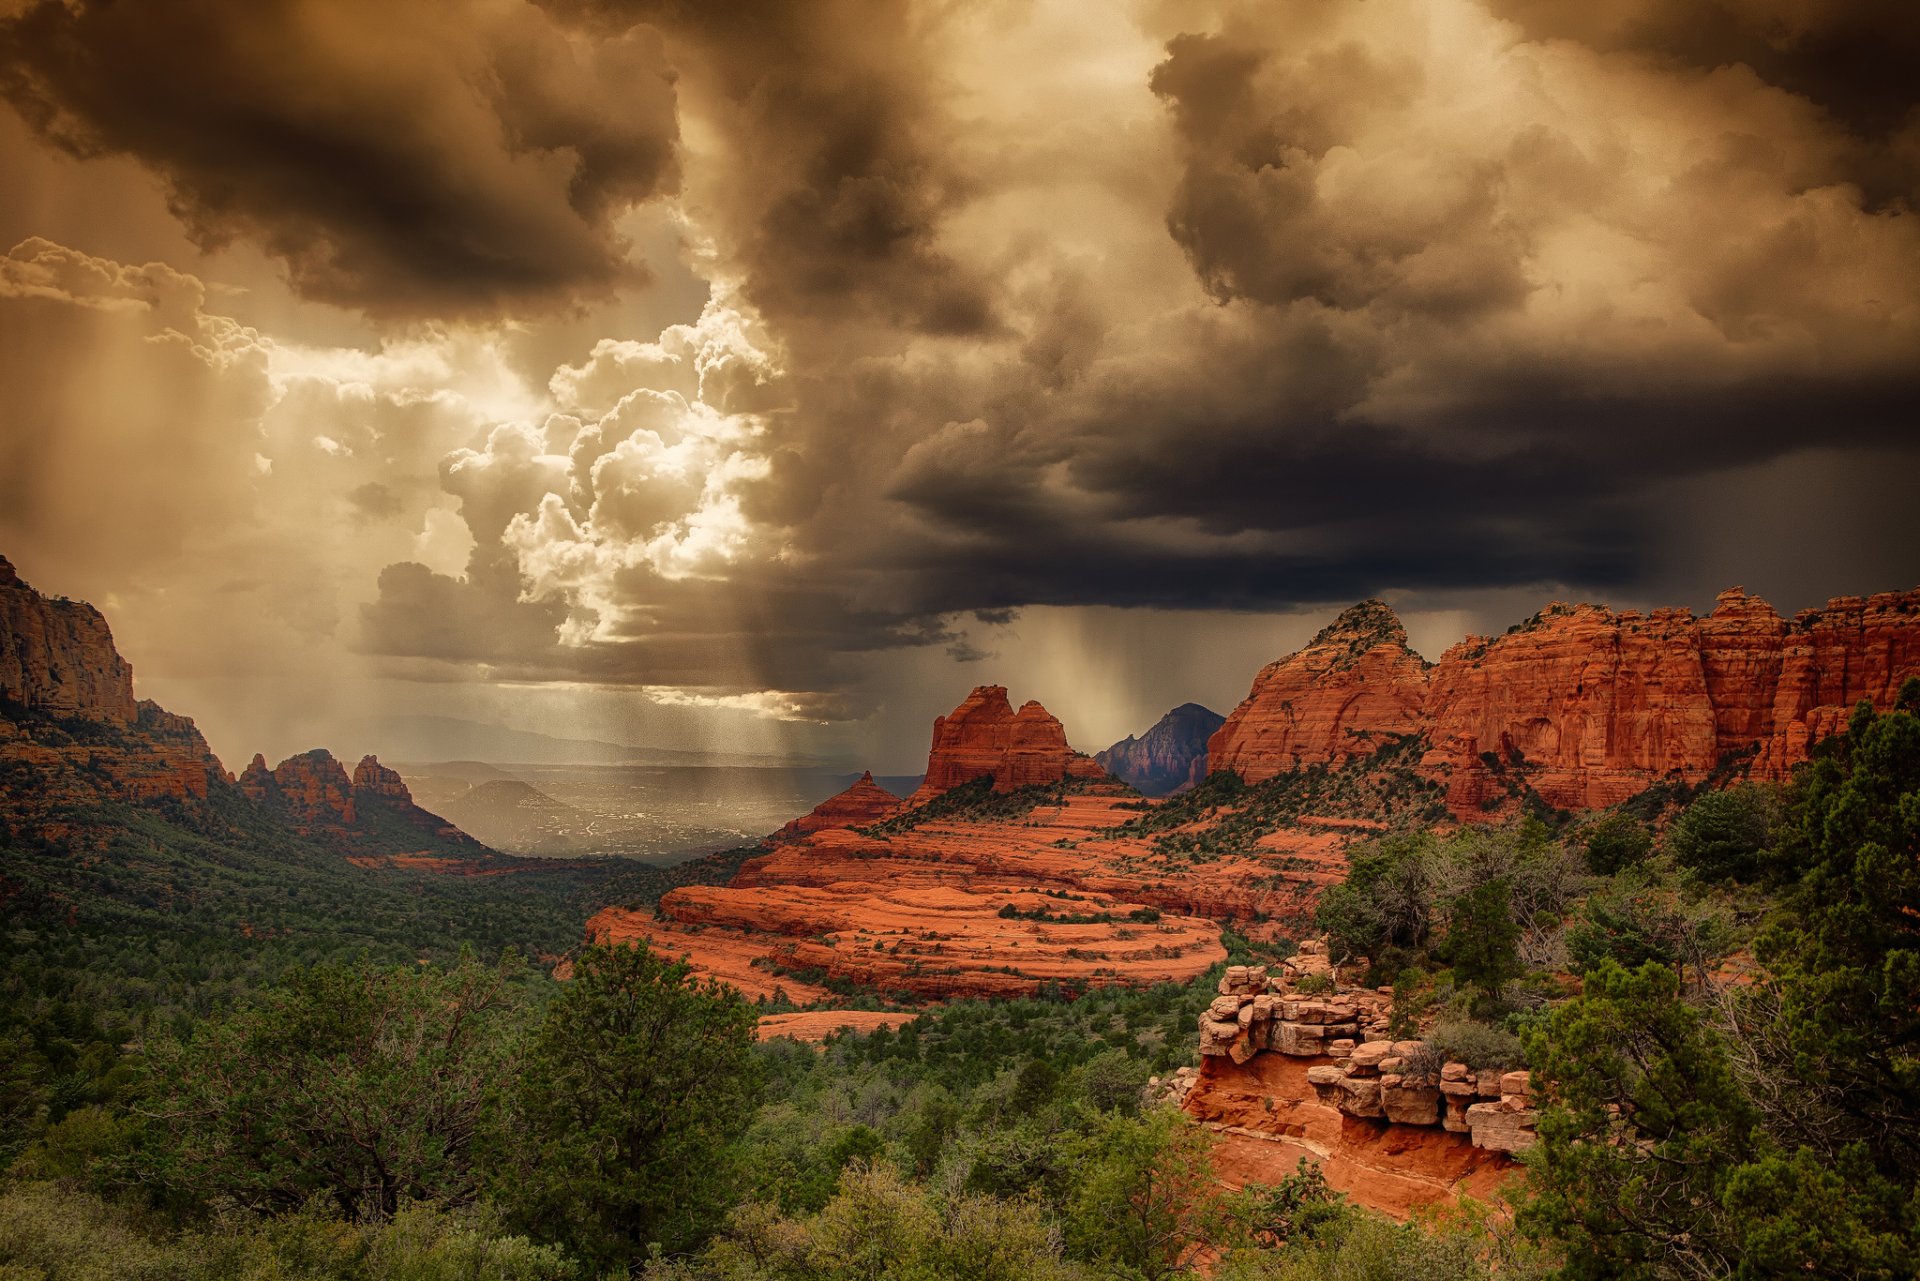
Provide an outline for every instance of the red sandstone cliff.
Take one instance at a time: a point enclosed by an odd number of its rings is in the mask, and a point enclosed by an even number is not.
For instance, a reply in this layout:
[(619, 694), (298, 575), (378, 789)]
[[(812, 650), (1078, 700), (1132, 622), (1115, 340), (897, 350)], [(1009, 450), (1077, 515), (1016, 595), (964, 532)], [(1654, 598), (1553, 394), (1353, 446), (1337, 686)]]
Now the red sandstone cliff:
[(166, 798), (203, 801), (212, 787), (226, 783), (226, 773), (191, 720), (133, 697), (131, 666), (118, 654), (105, 619), (88, 603), (45, 598), (20, 579), (10, 563), (0, 557), (0, 759), (24, 766), (36, 781), (10, 800), (32, 808), (109, 798), (144, 801)]
[(134, 722), (139, 714), (133, 694), (131, 667), (117, 654), (106, 620), (88, 603), (43, 597), (20, 579), (10, 562), (0, 556), (0, 698), (51, 716), (79, 716), (125, 724)]
[(1105, 777), (1105, 770), (1069, 746), (1062, 725), (1039, 702), (1030, 701), (1014, 712), (1004, 686), (976, 687), (950, 715), (936, 718), (925, 780), (908, 801), (916, 805), (955, 787), (991, 775), (995, 791), (1059, 781), (1069, 776), (1093, 779)]
[(1817, 740), (1838, 730), (1860, 698), (1887, 708), (1905, 677), (1920, 674), (1920, 590), (1836, 600), (1785, 622), (1763, 601), (1735, 588), (1723, 593), (1706, 619), (1683, 609), (1615, 613), (1601, 606), (1553, 604), (1499, 638), (1468, 637), (1430, 668), (1407, 650), (1403, 631), (1386, 606), (1372, 601), (1348, 611), (1304, 650), (1269, 666), (1208, 745), (1211, 768), (1232, 768), (1253, 783), (1302, 765), (1369, 753), (1384, 734), (1423, 734), (1429, 743), (1421, 771), (1447, 782), (1449, 804), (1463, 815), (1503, 796), (1516, 775), (1552, 804), (1579, 808), (1614, 804), (1664, 779), (1694, 783), (1748, 755), (1757, 777), (1783, 778)]
[(1424, 730), (1428, 664), (1408, 647), (1403, 626), (1384, 601), (1371, 600), (1347, 609), (1305, 648), (1262, 669), (1250, 693), (1208, 742), (1207, 769), (1237, 771), (1246, 782), (1258, 782), (1305, 765), (1334, 762), (1370, 755), (1392, 737)]
[(869, 771), (847, 788), (822, 802), (807, 814), (793, 820), (767, 838), (770, 844), (784, 843), (813, 832), (833, 828), (862, 827), (884, 818), (900, 806), (902, 799), (875, 783)]
[(216, 789), (231, 787), (258, 806), (279, 813), (307, 835), (322, 835), (353, 857), (452, 855), (458, 860), (493, 854), (447, 821), (416, 806), (401, 776), (368, 755), (350, 775), (324, 748), (295, 756), (273, 770), (257, 755), (237, 780), (229, 777), (191, 720), (132, 697), (132, 668), (118, 653), (104, 618), (89, 604), (41, 597), (0, 557), (0, 762), (14, 767), (15, 784), (0, 791), (0, 810), (30, 822), (106, 800), (185, 802), (204, 822), (216, 812), (205, 805)]

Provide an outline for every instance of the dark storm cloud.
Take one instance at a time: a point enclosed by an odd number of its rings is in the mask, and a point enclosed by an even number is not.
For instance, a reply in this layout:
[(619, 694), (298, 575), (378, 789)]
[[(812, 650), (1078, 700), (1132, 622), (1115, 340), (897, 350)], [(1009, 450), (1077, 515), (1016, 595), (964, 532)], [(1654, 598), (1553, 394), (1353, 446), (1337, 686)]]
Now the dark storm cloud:
[(749, 298), (774, 322), (866, 321), (952, 335), (979, 334), (994, 327), (991, 275), (958, 262), (935, 243), (942, 220), (962, 206), (974, 185), (959, 160), (939, 98), (942, 74), (925, 42), (929, 16), (904, 3), (875, 5), (855, 0), (723, 0), (717, 4), (667, 0), (540, 0), (555, 15), (606, 34), (653, 23), (677, 42), (686, 74), (702, 79), (710, 118), (727, 151), (702, 210), (726, 240), (729, 260)]
[(636, 280), (614, 221), (629, 206), (674, 187), (675, 97), (656, 37), (646, 29), (593, 41), (570, 38), (538, 10), (516, 0), (248, 0), (144, 0), (140, 3), (39, 0), (0, 24), (0, 90), (45, 139), (78, 156), (130, 154), (163, 179), (174, 211), (203, 246), (252, 239), (284, 263), (292, 285), (308, 297), (387, 314), (443, 316), (493, 315), (553, 308)]
[(1920, 10), (1905, 0), (1636, 0), (1612, 0), (1604, 4), (1571, 3), (1567, 0), (1490, 0), (1491, 12), (1516, 22), (1532, 37), (1570, 39), (1598, 49), (1627, 51), (1678, 61), (1703, 70), (1740, 63), (1789, 92), (1808, 98), (1863, 134), (1884, 134), (1910, 122), (1915, 105), (1915, 68), (1920, 65)]

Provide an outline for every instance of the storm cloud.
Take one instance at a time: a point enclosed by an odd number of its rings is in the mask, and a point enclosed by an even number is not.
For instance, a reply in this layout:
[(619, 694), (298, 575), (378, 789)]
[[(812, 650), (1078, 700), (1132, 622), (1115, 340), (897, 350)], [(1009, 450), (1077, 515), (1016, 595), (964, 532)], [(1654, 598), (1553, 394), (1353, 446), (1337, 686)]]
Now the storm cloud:
[(642, 267), (628, 261), (617, 220), (629, 207), (672, 189), (676, 180), (674, 93), (657, 38), (648, 30), (594, 40), (572, 38), (532, 6), (513, 0), (345, 0), (272, 0), (236, 5), (210, 0), (164, 0), (135, 4), (38, 0), (0, 23), (0, 91), (47, 141), (79, 157), (130, 154), (163, 177), (172, 208), (203, 246), (248, 238), (283, 263), (293, 285), (308, 297), (400, 316), (486, 316), (553, 308), (644, 281)]
[[(1023, 610), (1064, 636), (1063, 610), (1097, 611), (1103, 628), (1206, 611), (1295, 616), (1379, 594), (1464, 624), (1548, 595), (1704, 605), (1732, 571), (1785, 606), (1920, 580), (1920, 527), (1911, 505), (1849, 502), (1920, 462), (1920, 121), (1908, 75), (1920, 21), (1890, 3), (1706, 0), (1597, 7), (1560, 0), (1168, 0), (1127, 9), (1050, 0), (949, 4), (443, 0), (421, 6), (108, 4), (35, 4), (0, 26), (8, 96), (44, 139), (77, 155), (128, 154), (153, 171), (197, 239), (252, 244), (281, 262), (302, 298), (354, 307), (389, 327), (377, 353), (321, 354), (255, 334), (259, 354), (232, 370), (231, 494), (275, 483), (297, 455), (360, 548), (333, 598), (339, 643), (389, 674), (639, 690), (662, 704), (800, 721), (866, 717), (936, 666), (962, 688), (1023, 653)], [(477, 391), (542, 309), (646, 290), (621, 220), (642, 203), (668, 211), (708, 296), (670, 325), (610, 326), (508, 390)], [(219, 298), (193, 282), (177, 331), (219, 330)], [(173, 278), (114, 264), (89, 299)], [(1797, 468), (1819, 481), (1783, 502)], [(51, 273), (52, 249), (15, 254)]]

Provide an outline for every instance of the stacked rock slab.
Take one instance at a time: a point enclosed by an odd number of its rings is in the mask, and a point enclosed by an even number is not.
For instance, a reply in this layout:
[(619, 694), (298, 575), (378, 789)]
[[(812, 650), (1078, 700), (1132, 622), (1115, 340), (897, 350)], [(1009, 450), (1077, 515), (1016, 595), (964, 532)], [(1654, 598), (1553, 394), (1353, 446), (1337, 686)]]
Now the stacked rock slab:
[(1331, 973), (1324, 944), (1308, 940), (1275, 977), (1266, 966), (1230, 966), (1200, 1023), (1200, 1053), (1244, 1064), (1262, 1052), (1327, 1061), (1308, 1068), (1307, 1078), (1320, 1102), (1350, 1116), (1401, 1125), (1434, 1126), (1469, 1135), (1474, 1146), (1505, 1152), (1522, 1152), (1534, 1142), (1534, 1119), (1527, 1072), (1474, 1071), (1462, 1062), (1442, 1062), (1439, 1052), (1423, 1039), (1386, 1040), (1389, 999), (1384, 993), (1359, 991), (1310, 995), (1296, 990), (1300, 978)]

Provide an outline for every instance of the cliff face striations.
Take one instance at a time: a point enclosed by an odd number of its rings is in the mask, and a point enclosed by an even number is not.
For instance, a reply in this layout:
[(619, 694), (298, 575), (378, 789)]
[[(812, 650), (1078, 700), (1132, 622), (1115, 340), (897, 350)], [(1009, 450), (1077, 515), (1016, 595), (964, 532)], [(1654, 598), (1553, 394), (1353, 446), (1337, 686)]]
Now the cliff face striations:
[(976, 687), (952, 713), (935, 719), (926, 778), (908, 802), (915, 805), (956, 787), (990, 775), (996, 792), (1071, 778), (1102, 779), (1106, 771), (1068, 745), (1063, 727), (1040, 703), (1030, 701), (1015, 712), (1002, 685)]
[(1352, 608), (1303, 650), (1268, 667), (1209, 744), (1209, 761), (1254, 783), (1301, 766), (1369, 753), (1387, 736), (1424, 735), (1423, 773), (1447, 783), (1449, 806), (1465, 815), (1498, 803), (1519, 779), (1551, 804), (1572, 808), (1613, 805), (1662, 780), (1696, 783), (1719, 769), (1747, 766), (1759, 777), (1783, 778), (1819, 739), (1837, 731), (1858, 699), (1890, 706), (1903, 678), (1920, 674), (1920, 590), (1836, 600), (1784, 621), (1765, 602), (1736, 588), (1722, 593), (1707, 618), (1682, 609), (1615, 613), (1601, 606), (1554, 604), (1499, 638), (1468, 637), (1430, 667), (1408, 652), (1400, 625), (1379, 601)]
[(1207, 743), (1224, 722), (1224, 717), (1198, 704), (1186, 703), (1170, 711), (1139, 738), (1130, 736), (1095, 755), (1094, 760), (1110, 773), (1149, 796), (1163, 795), (1200, 780), (1207, 773)]

